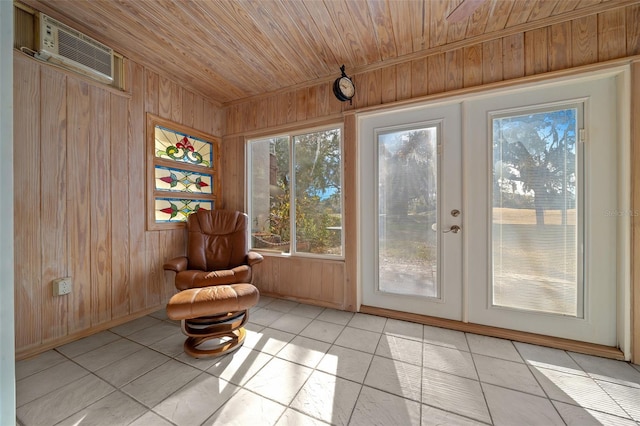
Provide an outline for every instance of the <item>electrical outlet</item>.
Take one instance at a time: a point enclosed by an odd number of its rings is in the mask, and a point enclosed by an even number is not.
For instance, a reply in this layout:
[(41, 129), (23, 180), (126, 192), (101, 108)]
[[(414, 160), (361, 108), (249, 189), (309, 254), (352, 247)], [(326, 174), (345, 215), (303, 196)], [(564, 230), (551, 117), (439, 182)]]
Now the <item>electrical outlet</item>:
[(60, 278), (53, 281), (53, 292), (54, 296), (65, 295), (71, 293), (72, 289), (72, 281), (71, 277), (63, 277), (65, 278)]

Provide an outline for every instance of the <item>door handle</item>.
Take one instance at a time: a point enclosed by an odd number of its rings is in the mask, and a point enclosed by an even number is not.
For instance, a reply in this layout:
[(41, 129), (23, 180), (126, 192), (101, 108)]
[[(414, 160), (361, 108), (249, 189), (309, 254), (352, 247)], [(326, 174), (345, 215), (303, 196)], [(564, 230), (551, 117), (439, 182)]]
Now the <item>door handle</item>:
[(444, 230), (443, 233), (447, 233), (451, 232), (453, 233), (457, 233), (461, 231), (461, 227), (457, 225), (452, 225), (449, 230)]

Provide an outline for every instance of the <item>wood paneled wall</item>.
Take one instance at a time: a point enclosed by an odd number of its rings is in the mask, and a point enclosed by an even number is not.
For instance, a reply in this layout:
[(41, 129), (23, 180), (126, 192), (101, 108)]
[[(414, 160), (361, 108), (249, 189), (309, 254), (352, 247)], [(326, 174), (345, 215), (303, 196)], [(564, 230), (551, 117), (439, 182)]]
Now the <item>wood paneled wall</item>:
[[(360, 72), (352, 76), (356, 85), (356, 94), (352, 104), (338, 102), (333, 95), (330, 82), (290, 90), (230, 104), (226, 109), (226, 136), (223, 140), (224, 179), (226, 183), (223, 195), (229, 208), (244, 209), (244, 144), (247, 136), (265, 135), (285, 128), (311, 126), (326, 120), (344, 120), (345, 130), (345, 228), (347, 245), (344, 269), (344, 276), (340, 277), (345, 297), (342, 301), (330, 300), (329, 294), (318, 300), (322, 303), (336, 303), (346, 309), (354, 309), (356, 303), (357, 281), (355, 217), (357, 208), (355, 199), (356, 139), (355, 120), (349, 112), (386, 104), (396, 104), (454, 91), (481, 87), (488, 84), (577, 67), (640, 54), (640, 4), (624, 7), (612, 8), (608, 11), (497, 38), (476, 43), (458, 44), (454, 50), (433, 49), (433, 53), (421, 58)], [(309, 299), (317, 296), (316, 286), (305, 282), (312, 279), (312, 260), (305, 260), (307, 266), (302, 277), (284, 264), (300, 262), (294, 258), (267, 257), (260, 272), (259, 286), (263, 291), (294, 298)]]
[[(128, 93), (121, 93), (68, 72), (40, 63), (16, 51), (14, 58), (15, 282), (16, 340), (17, 358), (23, 357), (94, 332), (162, 307), (174, 292), (172, 275), (161, 270), (165, 259), (185, 253), (185, 230), (146, 231), (145, 113), (150, 112), (213, 135), (222, 135), (223, 114), (220, 106), (181, 87), (176, 83), (133, 62), (127, 62)], [(73, 292), (67, 296), (53, 296), (52, 280), (66, 276), (73, 278)]]
[[(265, 261), (255, 266), (253, 283), (262, 293), (287, 298), (292, 298), (314, 304), (342, 309), (345, 296), (344, 275), (345, 277), (344, 262), (327, 260), (322, 260), (300, 257), (289, 258), (285, 257), (267, 257)], [(288, 284), (291, 279), (295, 281), (295, 285)]]

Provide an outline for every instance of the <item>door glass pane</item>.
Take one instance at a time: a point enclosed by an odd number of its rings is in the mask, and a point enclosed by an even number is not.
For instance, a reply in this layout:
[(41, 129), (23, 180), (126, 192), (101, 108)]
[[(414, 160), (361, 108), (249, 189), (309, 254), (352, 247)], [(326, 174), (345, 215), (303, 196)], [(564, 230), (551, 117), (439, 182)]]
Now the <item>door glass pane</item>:
[(438, 205), (437, 201), (438, 179), (437, 126), (378, 134), (378, 206), (379, 212), (378, 235), (378, 290), (383, 292), (434, 297), (438, 297), (437, 267), (438, 263), (438, 234), (436, 230)]
[(493, 193), (492, 216), (493, 304), (497, 306), (574, 316), (581, 315), (581, 262), (578, 258), (579, 216), (578, 156), (576, 143), (577, 129), (577, 108), (568, 108), (500, 116), (492, 119), (493, 143)]

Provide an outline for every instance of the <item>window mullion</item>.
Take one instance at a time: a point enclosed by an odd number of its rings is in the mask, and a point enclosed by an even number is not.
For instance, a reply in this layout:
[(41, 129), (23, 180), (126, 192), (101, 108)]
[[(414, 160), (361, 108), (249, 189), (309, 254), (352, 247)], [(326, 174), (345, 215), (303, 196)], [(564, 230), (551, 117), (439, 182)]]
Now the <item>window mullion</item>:
[(296, 252), (297, 244), (296, 215), (296, 186), (295, 163), (296, 165), (294, 142), (294, 138), (288, 135), (289, 145), (289, 155), (290, 159), (289, 164), (290, 186), (289, 200), (290, 206), (289, 212), (290, 228), (290, 254), (294, 254)]

